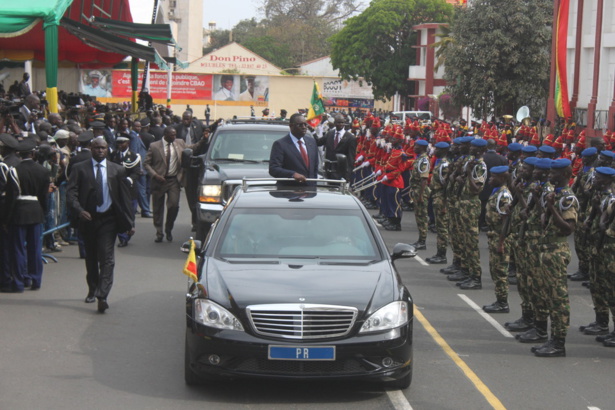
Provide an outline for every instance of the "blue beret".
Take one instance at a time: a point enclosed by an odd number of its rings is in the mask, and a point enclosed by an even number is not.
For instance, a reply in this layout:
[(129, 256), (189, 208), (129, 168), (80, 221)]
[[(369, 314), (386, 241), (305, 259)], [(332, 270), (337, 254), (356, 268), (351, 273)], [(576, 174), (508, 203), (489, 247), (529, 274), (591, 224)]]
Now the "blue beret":
[(582, 156), (589, 156), (596, 155), (597, 153), (597, 148), (593, 147), (591, 147), (583, 150), (581, 153)]
[(469, 143), (475, 139), (473, 136), (462, 136), (464, 137), (460, 137), (461, 143)]
[(522, 148), (522, 152), (527, 153), (533, 153), (537, 151), (537, 147), (536, 147), (532, 145), (529, 145)]
[(429, 145), (428, 141), (427, 141), (423, 139), (418, 139), (420, 140), (416, 140), (415, 145), (423, 146), (427, 146)]
[(539, 147), (539, 149), (540, 151), (545, 153), (552, 154), (556, 152), (556, 150), (552, 147), (547, 145), (543, 145)]
[(442, 141), (443, 142), (439, 142), (436, 144), (435, 145), (436, 148), (449, 148), (450, 146), (451, 145), (446, 142)]
[(614, 176), (615, 174), (615, 169), (614, 169), (610, 167), (598, 167), (594, 170), (598, 173), (607, 176)]
[(612, 159), (615, 158), (615, 153), (611, 151), (606, 150), (602, 150), (600, 154)]
[(536, 166), (536, 164), (539, 159), (540, 158), (534, 157), (528, 157), (522, 162), (525, 164), (527, 164), (531, 166)]
[(541, 169), (550, 169), (552, 164), (554, 161), (548, 158), (538, 158), (536, 162), (536, 163), (535, 167)]
[(550, 168), (555, 169), (562, 169), (570, 166), (572, 163), (569, 159), (563, 158), (559, 158), (561, 159), (553, 160)]
[(508, 145), (508, 149), (510, 152), (514, 152), (521, 151), (521, 150), (523, 147), (523, 145), (519, 143), (512, 143)]
[(481, 138), (477, 138), (479, 139), (474, 139), (471, 143), (472, 146), (480, 147), (484, 147), (487, 145), (487, 141)]
[(509, 171), (509, 167), (504, 165), (502, 166), (495, 166), (490, 169), (490, 173), (495, 174), (501, 174)]
[(462, 143), (462, 137), (458, 137), (454, 139), (453, 138), (453, 143), (459, 145)]

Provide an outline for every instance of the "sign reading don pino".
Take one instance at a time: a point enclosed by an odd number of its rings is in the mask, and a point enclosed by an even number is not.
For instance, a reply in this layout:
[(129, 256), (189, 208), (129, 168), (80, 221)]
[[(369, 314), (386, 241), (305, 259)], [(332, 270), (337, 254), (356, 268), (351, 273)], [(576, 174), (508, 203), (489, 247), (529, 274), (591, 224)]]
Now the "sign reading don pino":
[[(210, 74), (186, 73), (178, 73), (174, 72), (172, 75), (172, 95), (173, 99), (195, 99), (210, 100), (212, 97), (212, 84), (213, 76)], [(125, 97), (130, 98), (132, 94), (131, 85), (131, 73), (127, 70), (114, 70), (112, 73), (112, 81), (113, 85), (112, 90), (113, 97)], [(150, 71), (150, 82), (149, 93), (153, 98), (166, 99), (167, 79), (167, 72), (160, 72)], [(142, 77), (140, 75), (139, 80), (138, 91), (141, 90)]]

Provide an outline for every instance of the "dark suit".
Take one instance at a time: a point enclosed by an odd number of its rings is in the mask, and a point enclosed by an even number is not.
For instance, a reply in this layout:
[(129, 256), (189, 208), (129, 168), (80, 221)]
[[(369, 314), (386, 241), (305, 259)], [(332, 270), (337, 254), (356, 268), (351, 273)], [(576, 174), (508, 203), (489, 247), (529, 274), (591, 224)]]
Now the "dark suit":
[[(93, 165), (91, 159), (75, 164), (69, 176), (66, 197), (67, 205), (70, 209), (73, 220), (77, 222), (85, 244), (86, 276), (89, 290), (88, 294), (95, 296), (100, 299), (106, 299), (111, 289), (113, 281), (115, 237), (119, 233), (131, 230), (134, 225), (134, 218), (131, 208), (130, 190), (124, 167), (107, 160), (107, 181), (111, 203), (109, 210), (103, 213), (97, 213), (97, 201), (96, 182)], [(93, 217), (90, 222), (79, 218), (82, 211), (86, 211)]]
[(41, 236), (42, 232), (42, 226), (47, 210), (47, 202), (50, 179), (50, 173), (46, 168), (31, 159), (25, 159), (10, 171), (6, 189), (7, 226), (10, 246), (9, 250), (10, 260), (12, 260), (12, 272), (6, 272), (2, 282), (13, 282), (9, 285), (16, 291), (23, 291), (25, 282), (31, 282), (35, 289), (40, 287), (43, 269)]
[(335, 144), (337, 129), (333, 128), (326, 133), (323, 137), (317, 139), (317, 146), (324, 146), (325, 152), (325, 158), (329, 161), (337, 162), (336, 154), (342, 154), (346, 156), (346, 172), (343, 176), (336, 172), (327, 173), (327, 177), (335, 179), (343, 178), (347, 181), (349, 181), (353, 170), (356, 153), (357, 141), (355, 136), (351, 133), (343, 129), (341, 130), (342, 134), (336, 147)]
[[(201, 121), (197, 119), (192, 119), (189, 127), (185, 127), (183, 123), (180, 123), (174, 126), (176, 130), (177, 134), (177, 138), (185, 141), (187, 145), (196, 144), (202, 138), (204, 129)], [(188, 144), (188, 140), (186, 137), (189, 131), (190, 135), (190, 141)]]
[(151, 125), (149, 128), (149, 133), (153, 135), (155, 141), (158, 141), (162, 139), (164, 134), (164, 127), (156, 125)]
[[(185, 193), (189, 208), (191, 212), (191, 219), (192, 225), (196, 225), (197, 219), (196, 207), (197, 201), (197, 192), (200, 179), (200, 168), (187, 168), (184, 173), (184, 179), (183, 183), (185, 188)], [(202, 139), (204, 128), (201, 121), (193, 118), (188, 128), (182, 123), (176, 125), (177, 138), (184, 140), (187, 145), (193, 145), (197, 143)], [(190, 144), (189, 144), (185, 135), (189, 132), (190, 134)], [(193, 155), (198, 155), (202, 153), (196, 151)]]
[[(292, 178), (295, 173), (301, 174), (310, 179), (317, 179), (318, 163), (319, 159), (316, 141), (313, 137), (306, 135), (302, 138), (304, 141), (309, 160), (309, 168), (305, 163), (298, 148), (293, 141), (292, 137), (289, 134), (284, 137), (275, 141), (272, 146), (271, 150), (269, 166), (269, 172), (272, 177), (279, 178)], [(297, 182), (288, 181), (279, 185), (304, 185)], [(316, 182), (308, 182), (307, 185), (316, 185)]]

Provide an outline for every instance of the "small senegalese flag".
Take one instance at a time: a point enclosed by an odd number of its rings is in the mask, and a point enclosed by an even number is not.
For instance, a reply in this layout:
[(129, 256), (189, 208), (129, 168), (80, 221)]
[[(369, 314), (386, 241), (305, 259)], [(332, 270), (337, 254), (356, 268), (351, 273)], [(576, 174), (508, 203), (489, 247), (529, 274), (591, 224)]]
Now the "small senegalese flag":
[(325, 112), (324, 104), (322, 100), (322, 96), (317, 85), (316, 81), (314, 81), (314, 85), (310, 103), (310, 107), (306, 118), (308, 122), (312, 127), (316, 127), (320, 123), (322, 116)]
[(194, 241), (190, 238), (190, 248), (186, 262), (183, 269), (183, 273), (189, 277), (195, 282), (198, 282), (197, 271), (196, 254), (195, 249), (195, 245)]

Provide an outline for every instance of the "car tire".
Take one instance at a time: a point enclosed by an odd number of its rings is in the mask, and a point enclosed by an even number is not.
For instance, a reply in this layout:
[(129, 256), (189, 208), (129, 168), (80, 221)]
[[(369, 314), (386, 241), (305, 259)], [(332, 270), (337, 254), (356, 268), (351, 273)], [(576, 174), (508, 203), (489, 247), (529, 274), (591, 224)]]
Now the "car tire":
[(207, 222), (197, 222), (196, 232), (195, 235), (195, 239), (200, 241), (204, 243), (206, 237), (209, 232), (210, 229), (212, 224)]
[(187, 336), (186, 334), (185, 349), (184, 375), (186, 385), (191, 386), (196, 386), (204, 384), (204, 380), (190, 368), (190, 357), (188, 349), (188, 345)]
[(411, 386), (412, 376), (412, 367), (410, 367), (410, 371), (407, 375), (400, 379), (389, 382), (386, 383), (386, 388), (390, 390), (402, 390), (406, 389)]

